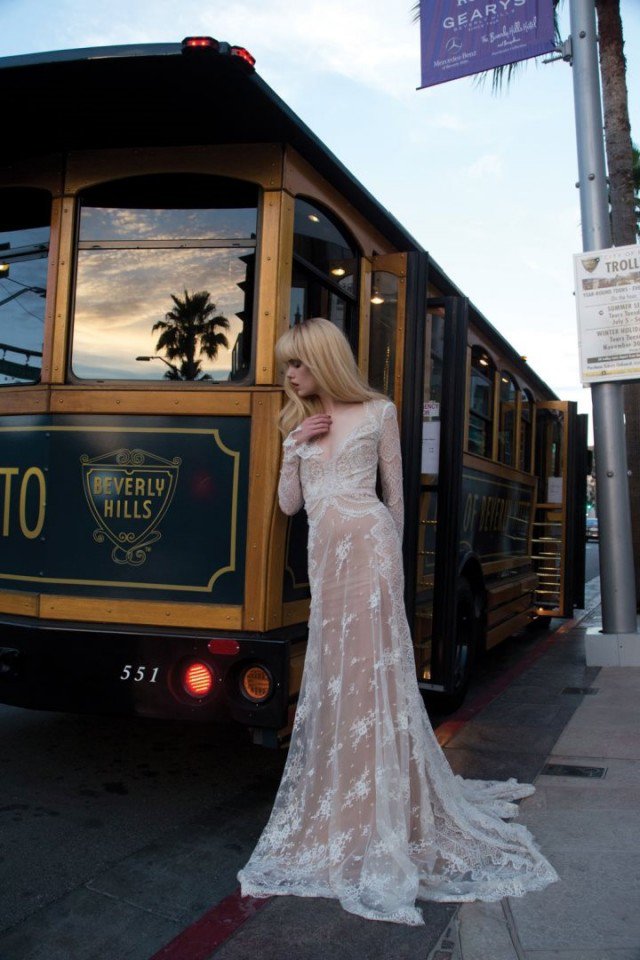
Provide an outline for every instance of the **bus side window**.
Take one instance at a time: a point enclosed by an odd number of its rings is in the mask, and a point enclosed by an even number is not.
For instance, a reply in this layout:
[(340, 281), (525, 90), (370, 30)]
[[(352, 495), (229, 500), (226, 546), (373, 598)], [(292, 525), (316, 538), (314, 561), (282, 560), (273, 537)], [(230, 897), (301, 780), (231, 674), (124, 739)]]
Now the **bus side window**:
[(0, 386), (33, 384), (40, 382), (44, 331), (45, 303), (51, 212), (51, 196), (46, 190), (32, 188), (0, 189)]
[(488, 354), (482, 347), (473, 346), (471, 353), (468, 442), (467, 447), (470, 453), (490, 458), (492, 455), (495, 366)]
[(294, 325), (306, 319), (319, 316), (327, 318), (342, 330), (355, 348), (357, 336), (357, 297), (359, 274), (359, 253), (354, 242), (349, 237), (345, 228), (330, 214), (322, 208), (298, 196), (295, 202), (293, 266), (290, 311), (290, 325)]
[(538, 408), (536, 418), (536, 473), (538, 477), (538, 502), (543, 503), (562, 504), (563, 458), (565, 420), (563, 411), (542, 409)]
[(73, 375), (83, 380), (194, 381), (227, 384), (248, 379), (250, 363), (257, 233), (258, 188), (252, 183), (212, 175), (166, 174), (125, 178), (86, 189), (80, 197), (72, 358)]
[(510, 374), (503, 370), (500, 375), (499, 431), (498, 436), (498, 459), (503, 463), (510, 466), (515, 466), (516, 446), (517, 408), (518, 386)]
[(527, 472), (531, 472), (532, 465), (533, 433), (533, 406), (534, 402), (531, 394), (525, 387), (522, 392), (521, 399), (520, 430), (519, 466), (520, 470)]
[(377, 271), (372, 274), (371, 318), (369, 357), (369, 382), (376, 389), (393, 399), (395, 379), (397, 327), (398, 319), (398, 279), (395, 275), (382, 271)]

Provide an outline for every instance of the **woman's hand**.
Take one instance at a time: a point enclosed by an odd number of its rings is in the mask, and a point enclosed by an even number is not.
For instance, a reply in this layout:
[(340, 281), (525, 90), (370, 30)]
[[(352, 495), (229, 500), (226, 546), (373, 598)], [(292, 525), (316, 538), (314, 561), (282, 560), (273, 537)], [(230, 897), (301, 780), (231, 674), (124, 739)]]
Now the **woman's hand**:
[(302, 443), (306, 443), (319, 437), (327, 434), (332, 424), (332, 419), (330, 415), (326, 414), (317, 414), (309, 417), (303, 421), (295, 432), (294, 437), (297, 444)]

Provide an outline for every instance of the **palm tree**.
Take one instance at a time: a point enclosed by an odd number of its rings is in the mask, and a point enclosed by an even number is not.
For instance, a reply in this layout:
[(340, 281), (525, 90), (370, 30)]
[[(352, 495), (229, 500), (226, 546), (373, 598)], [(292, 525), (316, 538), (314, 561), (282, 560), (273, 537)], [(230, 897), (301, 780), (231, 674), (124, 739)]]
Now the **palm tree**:
[(209, 291), (201, 291), (191, 294), (185, 289), (183, 298), (170, 294), (175, 306), (165, 314), (165, 319), (157, 321), (151, 331), (162, 330), (156, 345), (156, 351), (163, 351), (170, 361), (181, 360), (179, 366), (175, 365), (165, 373), (165, 378), (173, 380), (195, 380), (210, 379), (209, 375), (201, 373), (203, 361), (195, 355), (213, 360), (217, 355), (220, 347), (229, 348), (228, 336), (222, 331), (229, 329), (229, 319), (216, 313), (216, 306), (212, 301)]
[(635, 244), (636, 234), (635, 204), (633, 170), (633, 150), (629, 117), (623, 32), (620, 10), (620, 0), (594, 0), (597, 12), (606, 152), (610, 194), (612, 243), (617, 246)]

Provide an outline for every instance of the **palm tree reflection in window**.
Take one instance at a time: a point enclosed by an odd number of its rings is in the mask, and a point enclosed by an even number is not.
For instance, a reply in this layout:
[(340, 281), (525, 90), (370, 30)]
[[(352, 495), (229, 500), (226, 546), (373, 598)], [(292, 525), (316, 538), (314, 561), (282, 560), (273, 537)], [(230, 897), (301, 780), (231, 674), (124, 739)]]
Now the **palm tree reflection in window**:
[(169, 361), (181, 361), (170, 365), (164, 376), (170, 380), (211, 380), (210, 374), (202, 374), (202, 356), (214, 361), (220, 347), (229, 348), (228, 339), (224, 331), (229, 330), (229, 320), (221, 314), (216, 315), (216, 305), (211, 300), (211, 294), (207, 291), (201, 291), (191, 294), (185, 289), (183, 298), (170, 294), (175, 306), (165, 314), (164, 320), (157, 321), (152, 328), (152, 332), (162, 330), (154, 349), (164, 352)]

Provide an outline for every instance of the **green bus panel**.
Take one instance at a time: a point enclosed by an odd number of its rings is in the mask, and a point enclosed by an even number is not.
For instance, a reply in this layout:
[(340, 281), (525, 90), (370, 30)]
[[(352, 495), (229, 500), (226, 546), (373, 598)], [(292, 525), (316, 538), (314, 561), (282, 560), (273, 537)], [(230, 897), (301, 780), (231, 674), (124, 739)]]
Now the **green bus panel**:
[(461, 555), (473, 551), (484, 563), (526, 557), (530, 554), (529, 532), (533, 506), (533, 487), (528, 484), (505, 480), (477, 470), (464, 468), (462, 486), (460, 538)]
[(288, 520), (283, 583), (283, 602), (299, 601), (308, 598), (310, 594), (307, 561), (308, 526), (306, 512), (301, 511)]
[(242, 604), (244, 588), (250, 430), (250, 418), (229, 418), (72, 416), (0, 417), (0, 589), (24, 590), (67, 595), (230, 604)]

